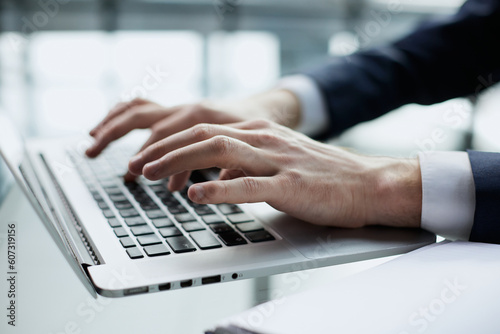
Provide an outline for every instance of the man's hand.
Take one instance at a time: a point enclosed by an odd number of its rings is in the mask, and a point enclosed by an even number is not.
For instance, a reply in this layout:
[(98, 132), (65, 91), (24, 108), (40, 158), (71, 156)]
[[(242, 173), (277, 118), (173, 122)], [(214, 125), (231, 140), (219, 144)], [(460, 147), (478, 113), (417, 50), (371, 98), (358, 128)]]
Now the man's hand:
[(191, 200), (198, 203), (224, 203), (267, 202), (276, 209), (315, 224), (348, 227), (358, 227), (371, 224), (418, 227), (420, 223), (421, 201), (421, 181), (418, 161), (387, 158), (362, 156), (328, 145), (317, 142), (301, 134), (272, 122), (261, 120), (252, 120), (225, 125), (201, 124), (171, 135), (149, 146), (130, 161), (129, 170), (134, 175), (143, 174), (146, 178), (154, 180), (170, 177), (170, 190), (179, 190), (184, 187), (191, 170), (213, 167), (222, 168), (220, 180), (196, 184), (190, 187), (188, 194)]

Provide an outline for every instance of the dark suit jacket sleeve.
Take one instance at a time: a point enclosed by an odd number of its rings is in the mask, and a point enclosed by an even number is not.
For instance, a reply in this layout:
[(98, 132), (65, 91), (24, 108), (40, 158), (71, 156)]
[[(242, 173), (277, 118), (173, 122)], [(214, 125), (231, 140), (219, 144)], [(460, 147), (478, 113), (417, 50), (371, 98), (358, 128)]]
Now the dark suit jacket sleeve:
[[(449, 18), (427, 24), (405, 38), (387, 47), (365, 51), (348, 57), (332, 59), (328, 64), (314, 69), (306, 73), (316, 82), (325, 99), (330, 119), (330, 128), (319, 137), (330, 137), (362, 121), (369, 120), (395, 108), (408, 103), (430, 104), (456, 97), (475, 94), (500, 80), (500, 0), (471, 0), (466, 2), (457, 14)], [(473, 173), (476, 192), (476, 204), (474, 222), (470, 237), (470, 241), (500, 243), (500, 153), (490, 153), (469, 151), (469, 156)]]
[(470, 241), (487, 242), (500, 244), (500, 153), (493, 153), (470, 151), (468, 153), (473, 173), (476, 195), (476, 205), (474, 219), (474, 223), (471, 232)]
[(500, 79), (500, 0), (471, 0), (466, 2), (456, 15), (426, 24), (410, 35), (386, 47), (364, 51), (347, 57), (333, 59), (326, 64), (306, 72), (317, 84), (323, 94), (329, 114), (330, 124), (328, 131), (320, 135), (319, 139), (330, 137), (360, 122), (375, 118), (402, 105), (410, 103), (431, 104), (452, 98), (474, 94), (492, 84)]

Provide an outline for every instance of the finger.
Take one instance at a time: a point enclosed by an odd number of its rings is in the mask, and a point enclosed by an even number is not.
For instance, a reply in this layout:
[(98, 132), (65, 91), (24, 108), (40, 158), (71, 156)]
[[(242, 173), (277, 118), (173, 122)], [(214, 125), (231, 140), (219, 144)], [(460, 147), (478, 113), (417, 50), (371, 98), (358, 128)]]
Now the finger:
[[(143, 145), (136, 155), (141, 153), (143, 151), (148, 147), (159, 140), (162, 139), (156, 132), (153, 132), (146, 142)], [(124, 177), (125, 182), (130, 182), (134, 181), (139, 174), (134, 173), (130, 171), (130, 167), (129, 167)], [(130, 166), (130, 162), (129, 161), (129, 166)]]
[(268, 120), (262, 119), (258, 119), (254, 120), (250, 120), (228, 124), (227, 125), (237, 129), (248, 130), (262, 129), (271, 128), (274, 124), (274, 123)]
[(101, 122), (96, 125), (90, 132), (90, 136), (95, 136), (100, 128), (101, 128), (106, 124), (112, 119), (114, 118), (125, 111), (133, 105), (132, 101), (128, 101), (130, 102), (121, 102), (115, 105), (108, 113)]
[(243, 203), (266, 202), (272, 201), (273, 197), (276, 192), (273, 186), (273, 182), (271, 177), (244, 177), (231, 180), (221, 181), (211, 181), (202, 183), (198, 183), (191, 186), (188, 191), (188, 197), (194, 202), (202, 204), (235, 203), (233, 204)]
[(173, 192), (182, 190), (186, 185), (188, 181), (191, 174), (191, 172), (189, 171), (185, 171), (178, 174), (172, 175), (169, 179), (168, 187), (169, 191)]
[(222, 169), (219, 175), (219, 180), (228, 180), (246, 176), (244, 172), (240, 170), (234, 170)]
[(112, 120), (108, 123), (96, 133), (95, 138), (96, 139), (94, 143), (85, 153), (90, 157), (94, 157), (98, 155), (113, 141), (120, 138), (134, 129), (141, 128), (146, 128), (150, 126), (160, 119), (166, 116), (164, 110), (143, 110), (139, 109), (139, 110), (123, 113)]
[(140, 175), (142, 172), (145, 165), (150, 162), (158, 159), (166, 154), (179, 148), (188, 146), (195, 143), (204, 141), (218, 135), (221, 135), (245, 141), (249, 140), (249, 134), (244, 132), (244, 131), (225, 126), (212, 124), (199, 124), (191, 128), (174, 134), (152, 145), (129, 162), (129, 171), (133, 174)]
[(170, 176), (184, 171), (216, 167), (228, 169), (241, 169), (251, 175), (269, 175), (278, 171), (270, 165), (263, 152), (258, 152), (257, 149), (239, 140), (224, 136), (215, 136), (210, 139), (187, 146), (168, 153), (164, 156), (145, 165), (143, 169), (143, 174), (147, 179), (156, 180)]

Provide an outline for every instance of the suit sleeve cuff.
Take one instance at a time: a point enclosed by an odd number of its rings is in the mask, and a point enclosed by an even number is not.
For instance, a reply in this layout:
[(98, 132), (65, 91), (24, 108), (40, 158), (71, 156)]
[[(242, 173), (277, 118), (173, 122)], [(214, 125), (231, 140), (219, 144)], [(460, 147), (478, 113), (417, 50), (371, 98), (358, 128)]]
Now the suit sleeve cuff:
[(294, 129), (312, 137), (318, 135), (327, 129), (329, 121), (325, 102), (319, 88), (314, 80), (304, 75), (292, 75), (294, 76), (283, 77), (278, 83), (276, 89), (286, 89), (296, 95), (301, 105), (301, 119), (296, 129)]
[(466, 152), (424, 152), (419, 154), (423, 190), (421, 227), (436, 234), (451, 240), (468, 240), (470, 235), (474, 219), (475, 203), (475, 188), (470, 161)]

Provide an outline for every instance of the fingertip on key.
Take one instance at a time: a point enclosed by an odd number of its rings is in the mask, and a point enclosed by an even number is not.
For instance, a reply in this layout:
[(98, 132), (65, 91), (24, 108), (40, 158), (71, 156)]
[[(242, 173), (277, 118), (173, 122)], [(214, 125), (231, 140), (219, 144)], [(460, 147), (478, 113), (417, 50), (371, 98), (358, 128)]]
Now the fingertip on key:
[(142, 154), (140, 153), (130, 159), (128, 166), (129, 167), (129, 171), (137, 175), (141, 173), (141, 171), (142, 165), (141, 167)]
[(157, 160), (156, 160), (145, 165), (143, 169), (143, 174), (146, 178), (151, 179), (155, 179), (158, 174), (160, 170), (160, 162)]
[(204, 200), (202, 199), (205, 199), (205, 192), (203, 187), (199, 185), (192, 185), (189, 190), (188, 193), (190, 199), (196, 202), (200, 202)]

